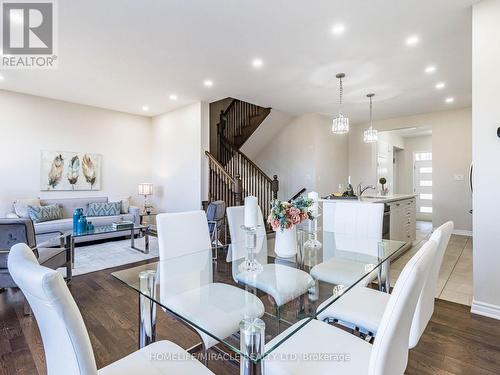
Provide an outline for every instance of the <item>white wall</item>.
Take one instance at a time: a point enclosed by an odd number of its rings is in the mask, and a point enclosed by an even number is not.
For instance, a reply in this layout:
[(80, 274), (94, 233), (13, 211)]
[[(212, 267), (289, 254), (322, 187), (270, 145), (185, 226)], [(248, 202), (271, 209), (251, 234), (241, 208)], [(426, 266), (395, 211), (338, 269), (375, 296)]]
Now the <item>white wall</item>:
[[(433, 173), (433, 226), (438, 226), (447, 220), (454, 220), (456, 229), (462, 233), (469, 233), (472, 229), (472, 218), (468, 212), (472, 205), (471, 197), (468, 186), (467, 176), (472, 157), (471, 144), (471, 133), (472, 121), (470, 108), (460, 109), (410, 116), (378, 121), (374, 122), (374, 127), (379, 130), (394, 130), (404, 128), (427, 126), (432, 126)], [(363, 143), (362, 132), (368, 125), (364, 124), (353, 126), (349, 134), (349, 172), (355, 185), (361, 180), (366, 184), (376, 184), (376, 145)], [(453, 176), (457, 174), (464, 175), (464, 181), (455, 181)]]
[(164, 212), (173, 212), (200, 209), (202, 200), (206, 198), (206, 187), (201, 187), (208, 181), (205, 169), (206, 162), (204, 152), (208, 146), (208, 106), (204, 103), (199, 102), (152, 118), (152, 146), (153, 150), (152, 167), (153, 182), (156, 187), (154, 201), (157, 208)]
[(259, 153), (254, 161), (269, 175), (277, 174), (280, 181), (279, 198), (288, 200), (304, 186), (308, 191), (317, 190), (321, 196), (334, 192), (340, 182), (345, 184), (347, 178), (347, 135), (332, 135), (331, 130), (331, 121), (328, 117), (317, 114), (309, 114), (295, 117), (285, 126), (279, 132)]
[(473, 255), (474, 295), (472, 307), (472, 312), (500, 319), (500, 199), (499, 195), (500, 177), (500, 169), (498, 165), (500, 158), (500, 140), (496, 135), (496, 130), (500, 123), (499, 89), (500, 85), (500, 44), (498, 40), (500, 33), (500, 0), (484, 0), (473, 7), (473, 122), (472, 131), (474, 174), (473, 218), (474, 222), (474, 250)]
[(292, 121), (293, 117), (286, 113), (272, 108), (270, 113), (241, 147), (241, 151), (251, 159), (253, 160), (258, 157), (261, 151), (267, 147), (269, 143), (273, 141), (280, 132)]
[[(131, 195), (134, 203), (142, 205), (142, 197), (137, 195), (137, 183), (151, 181), (151, 170), (148, 166), (151, 160), (151, 123), (149, 118), (87, 106), (0, 90), (0, 217), (11, 211), (13, 201), (20, 198), (41, 197), (80, 197), (122, 195)], [(53, 150), (86, 152), (102, 154), (102, 190), (98, 191), (64, 192), (60, 191), (40, 192), (40, 150)]]

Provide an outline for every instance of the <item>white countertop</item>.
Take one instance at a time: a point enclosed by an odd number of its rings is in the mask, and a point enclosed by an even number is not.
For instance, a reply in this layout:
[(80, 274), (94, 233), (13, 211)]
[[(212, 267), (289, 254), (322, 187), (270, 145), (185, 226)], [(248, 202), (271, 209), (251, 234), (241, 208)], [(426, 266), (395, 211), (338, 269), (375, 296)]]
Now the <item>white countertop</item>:
[(382, 203), (387, 203), (414, 198), (417, 195), (407, 194), (395, 194), (383, 196), (377, 195), (372, 195), (368, 194), (365, 196), (363, 196), (359, 199), (319, 199), (319, 202), (327, 203), (348, 202), (355, 202), (362, 201), (360, 202)]

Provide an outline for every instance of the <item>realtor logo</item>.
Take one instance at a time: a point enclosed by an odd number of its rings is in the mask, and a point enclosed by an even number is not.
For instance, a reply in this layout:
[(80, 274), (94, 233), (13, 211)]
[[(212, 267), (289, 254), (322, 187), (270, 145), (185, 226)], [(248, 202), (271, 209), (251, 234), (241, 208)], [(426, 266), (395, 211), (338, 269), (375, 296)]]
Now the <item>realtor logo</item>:
[(57, 61), (57, 57), (55, 53), (55, 9), (53, 1), (46, 1), (33, 2), (5, 1), (2, 2), (2, 14), (1, 18), (2, 22), (2, 53), (1, 68), (28, 69), (41, 69), (54, 68)]

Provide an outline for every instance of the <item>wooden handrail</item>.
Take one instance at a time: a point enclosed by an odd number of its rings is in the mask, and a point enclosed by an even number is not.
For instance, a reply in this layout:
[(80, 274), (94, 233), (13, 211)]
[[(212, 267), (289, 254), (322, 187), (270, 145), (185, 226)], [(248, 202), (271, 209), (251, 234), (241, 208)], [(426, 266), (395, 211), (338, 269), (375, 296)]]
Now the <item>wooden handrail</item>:
[(260, 173), (262, 174), (264, 178), (271, 182), (274, 180), (271, 178), (260, 168), (247, 156), (242, 152), (232, 145), (228, 140), (223, 137), (221, 137), (221, 141), (223, 142), (225, 146), (229, 148), (233, 151), (239, 154), (254, 168)]
[(230, 180), (231, 180), (234, 184), (235, 180), (224, 168), (219, 162), (209, 151), (205, 151), (205, 155), (218, 167), (218, 170), (225, 175), (226, 178)]
[(300, 196), (308, 189), (305, 188), (303, 188), (298, 192), (291, 198), (289, 199), (291, 200), (287, 201), (291, 203), (294, 200), (298, 198)]

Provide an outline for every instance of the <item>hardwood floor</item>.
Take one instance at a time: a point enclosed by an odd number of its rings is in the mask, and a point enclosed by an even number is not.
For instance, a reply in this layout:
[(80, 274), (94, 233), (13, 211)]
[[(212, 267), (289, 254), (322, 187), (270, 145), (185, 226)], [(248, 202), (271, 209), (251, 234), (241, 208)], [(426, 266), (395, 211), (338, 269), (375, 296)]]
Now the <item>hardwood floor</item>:
[[(438, 299), (434, 315), (417, 347), (410, 352), (407, 374), (454, 374), (487, 375), (500, 374), (500, 321), (478, 316), (470, 315), (469, 307)], [(102, 367), (136, 350), (137, 346), (137, 295), (111, 276), (111, 269), (75, 277), (70, 288), (85, 321), (93, 346), (98, 368)], [(22, 294), (17, 290), (12, 289), (0, 293), (0, 374), (46, 374), (42, 343), (35, 319), (23, 314), (24, 304)], [(160, 312), (158, 312), (158, 338), (171, 340), (187, 349), (198, 342), (197, 337), (180, 323)], [(240, 369), (229, 363), (214, 360), (209, 363), (210, 369), (217, 374), (238, 374)]]

